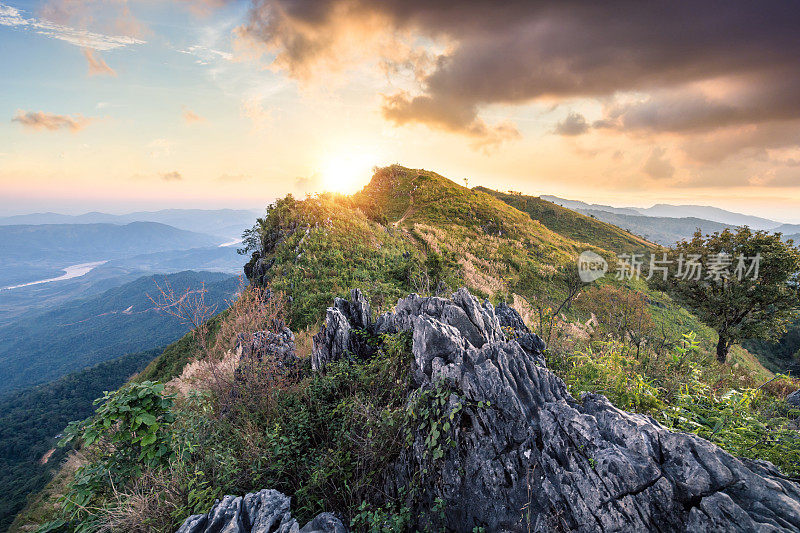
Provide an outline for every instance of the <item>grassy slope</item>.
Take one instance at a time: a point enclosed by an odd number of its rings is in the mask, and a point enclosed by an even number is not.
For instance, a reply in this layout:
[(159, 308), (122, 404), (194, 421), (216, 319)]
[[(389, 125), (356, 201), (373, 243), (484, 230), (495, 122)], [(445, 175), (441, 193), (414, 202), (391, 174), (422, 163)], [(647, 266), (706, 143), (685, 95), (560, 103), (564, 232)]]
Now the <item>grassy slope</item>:
[(578, 242), (620, 252), (648, 249), (652, 248), (653, 244), (614, 225), (584, 215), (537, 197), (518, 194), (513, 194), (496, 191), (483, 187), (476, 187), (476, 190), (489, 194), (501, 200), (511, 206), (527, 214), (534, 220), (538, 221), (553, 231)]

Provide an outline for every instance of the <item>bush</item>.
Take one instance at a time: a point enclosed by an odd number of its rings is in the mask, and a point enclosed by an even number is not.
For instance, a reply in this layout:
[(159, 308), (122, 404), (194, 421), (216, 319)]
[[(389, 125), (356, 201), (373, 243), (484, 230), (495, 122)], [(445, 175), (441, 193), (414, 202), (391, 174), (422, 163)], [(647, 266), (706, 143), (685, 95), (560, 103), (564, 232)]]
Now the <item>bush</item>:
[(114, 392), (108, 392), (94, 404), (101, 404), (93, 417), (85, 421), (71, 423), (65, 431), (65, 435), (59, 445), (64, 446), (78, 441), (88, 450), (90, 462), (76, 471), (75, 478), (63, 500), (63, 511), (70, 521), (78, 520), (81, 524), (79, 530), (91, 530), (95, 514), (92, 510), (107, 496), (141, 474), (145, 468), (158, 468), (168, 465), (175, 453), (172, 444), (171, 426), (176, 417), (172, 411), (173, 396), (163, 394), (164, 384), (147, 381), (142, 383), (131, 383)]

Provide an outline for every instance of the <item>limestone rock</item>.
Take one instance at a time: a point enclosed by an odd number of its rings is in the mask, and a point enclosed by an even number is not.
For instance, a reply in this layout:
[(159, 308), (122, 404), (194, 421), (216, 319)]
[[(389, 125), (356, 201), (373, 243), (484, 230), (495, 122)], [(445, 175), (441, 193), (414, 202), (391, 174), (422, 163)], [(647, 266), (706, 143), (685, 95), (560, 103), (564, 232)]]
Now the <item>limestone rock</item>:
[[(544, 366), (542, 340), (528, 331), (516, 312), (506, 306), (482, 305), (463, 288), (449, 299), (412, 295), (400, 301), (393, 312), (380, 316), (371, 327), (376, 334), (412, 330), (415, 382), (421, 390), (444, 382), (451, 391), (447, 407), (461, 406), (448, 434), (455, 446), (446, 450), (442, 459), (433, 460), (426, 446), (427, 435), (417, 430), (410, 445), (384, 477), (385, 493), (400, 499), (415, 482), (420, 491), (410, 504), (418, 527), (465, 531), (481, 526), (487, 531), (795, 531), (800, 530), (800, 486), (780, 474), (772, 464), (738, 459), (700, 437), (669, 431), (649, 417), (620, 411), (599, 395), (585, 395), (578, 401), (571, 396), (563, 382)], [(325, 339), (344, 339), (352, 326), (344, 312), (326, 324)], [(327, 358), (341, 358), (346, 345), (342, 341), (325, 344)], [(429, 510), (443, 500), (444, 523)]]
[(301, 528), (297, 522), (290, 514), (290, 498), (275, 490), (266, 489), (256, 493), (251, 493), (242, 497), (226, 496), (215, 504), (208, 514), (189, 516), (176, 533), (215, 533), (219, 532), (232, 533), (347, 533), (346, 529), (339, 519), (330, 513), (322, 513)]

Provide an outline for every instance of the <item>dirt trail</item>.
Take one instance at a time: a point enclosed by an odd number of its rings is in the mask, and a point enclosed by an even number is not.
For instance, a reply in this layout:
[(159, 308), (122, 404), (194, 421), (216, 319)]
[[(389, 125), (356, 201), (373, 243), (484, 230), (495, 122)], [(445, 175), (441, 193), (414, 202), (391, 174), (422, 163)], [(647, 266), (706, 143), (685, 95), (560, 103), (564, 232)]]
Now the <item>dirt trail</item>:
[(407, 208), (399, 220), (393, 223), (393, 227), (397, 227), (412, 213), (414, 204), (414, 192), (416, 189), (415, 181), (416, 183), (416, 178), (413, 178), (411, 183), (412, 187), (409, 197), (410, 196), (409, 204)]

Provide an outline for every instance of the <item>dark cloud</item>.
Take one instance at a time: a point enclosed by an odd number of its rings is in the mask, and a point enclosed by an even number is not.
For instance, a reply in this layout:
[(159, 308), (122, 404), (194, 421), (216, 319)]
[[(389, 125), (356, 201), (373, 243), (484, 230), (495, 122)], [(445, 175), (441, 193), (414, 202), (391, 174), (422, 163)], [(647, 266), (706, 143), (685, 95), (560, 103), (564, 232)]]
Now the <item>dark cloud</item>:
[[(451, 44), (421, 76), (420, 92), (411, 96), (400, 92), (387, 98), (383, 113), (397, 124), (420, 122), (474, 136), (495, 136), (495, 130), (480, 119), (479, 112), (490, 104), (518, 104), (540, 99), (555, 100), (578, 97), (608, 98), (623, 92), (659, 93), (642, 102), (619, 107), (594, 126), (657, 131), (701, 131), (743, 124), (800, 118), (800, 76), (798, 72), (800, 10), (792, 2), (655, 2), (513, 1), (500, 4), (482, 1), (418, 0), (254, 0), (249, 23), (240, 32), (278, 54), (276, 64), (295, 74), (310, 72), (315, 65), (330, 60), (330, 49), (347, 36), (343, 27), (358, 39), (366, 32), (421, 36)], [(737, 86), (731, 91), (698, 90), (697, 84), (721, 78)], [(364, 21), (360, 32), (351, 32), (353, 21)]]
[(183, 180), (183, 176), (177, 171), (172, 171), (170, 172), (162, 173), (160, 176), (162, 180), (167, 181), (179, 181)]
[(73, 132), (80, 131), (96, 119), (77, 114), (72, 116), (66, 115), (60, 115), (44, 112), (26, 112), (19, 110), (11, 122), (17, 122), (25, 127), (36, 130), (44, 130), (55, 131), (63, 129)]
[(580, 135), (588, 131), (589, 125), (584, 116), (578, 113), (571, 112), (564, 120), (557, 123), (554, 132), (559, 135), (566, 136), (575, 136)]
[(478, 117), (475, 109), (465, 109), (455, 102), (448, 102), (443, 105), (426, 96), (421, 96), (412, 98), (402, 92), (386, 98), (383, 113), (385, 118), (399, 125), (411, 123), (424, 123), (441, 129), (463, 133), (480, 139), (479, 145), (494, 145), (507, 140), (519, 137), (519, 133), (514, 126), (506, 123), (494, 126), (490, 126)]

